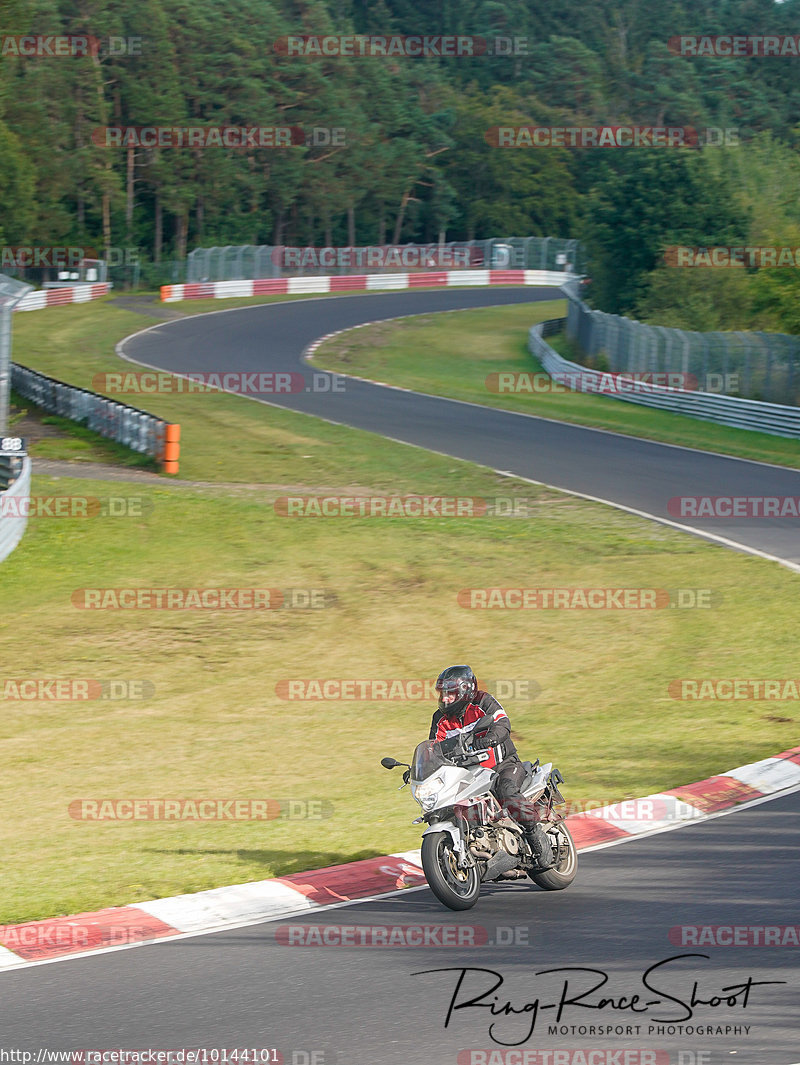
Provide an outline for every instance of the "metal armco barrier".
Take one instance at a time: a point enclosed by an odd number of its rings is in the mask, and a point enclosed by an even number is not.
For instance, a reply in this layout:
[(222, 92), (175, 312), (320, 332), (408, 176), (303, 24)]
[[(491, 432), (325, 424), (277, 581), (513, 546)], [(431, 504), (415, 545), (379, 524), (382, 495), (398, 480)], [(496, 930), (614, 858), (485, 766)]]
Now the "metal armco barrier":
[(11, 513), (5, 513), (7, 500), (24, 499), (30, 497), (31, 469), (31, 460), (27, 456), (23, 459), (22, 472), (6, 491), (0, 491), (0, 561), (4, 560), (16, 547), (24, 534), (28, 519), (27, 508), (13, 505), (8, 508)]
[[(564, 375), (564, 383), (571, 389), (643, 405), (729, 426), (759, 431), (788, 438), (800, 438), (800, 408), (697, 391), (690, 391), (635, 381), (636, 390), (629, 392), (607, 391), (612, 373), (594, 370), (566, 360), (545, 342), (544, 337), (562, 330), (566, 319), (557, 319), (535, 325), (529, 331), (529, 350), (541, 363), (546, 372), (557, 381), (560, 375)], [(634, 383), (633, 378), (626, 378), (624, 372), (613, 372), (613, 376), (623, 382), (628, 380)]]
[(117, 402), (97, 393), (77, 388), (17, 364), (12, 364), (12, 388), (39, 407), (85, 425), (92, 430), (143, 454), (150, 455), (161, 462), (166, 473), (174, 474), (178, 472), (180, 426), (168, 423), (144, 411)]

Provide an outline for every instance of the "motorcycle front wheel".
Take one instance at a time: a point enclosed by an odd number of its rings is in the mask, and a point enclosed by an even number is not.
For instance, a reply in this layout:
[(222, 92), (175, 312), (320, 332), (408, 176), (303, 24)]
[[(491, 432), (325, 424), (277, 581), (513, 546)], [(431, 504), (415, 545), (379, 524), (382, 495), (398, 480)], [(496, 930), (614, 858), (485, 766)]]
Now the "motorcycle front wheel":
[(531, 873), (531, 878), (536, 884), (547, 890), (562, 890), (570, 885), (574, 879), (577, 872), (578, 855), (574, 842), (568, 829), (564, 823), (560, 822), (555, 827), (553, 832), (549, 833), (553, 845), (557, 850), (555, 865), (549, 870), (539, 873)]
[(448, 832), (437, 832), (425, 835), (422, 840), (421, 853), (422, 867), (431, 890), (444, 905), (453, 910), (463, 910), (471, 908), (477, 901), (480, 892), (481, 880), (475, 865), (463, 869), (458, 866), (458, 857), (453, 847), (452, 838)]

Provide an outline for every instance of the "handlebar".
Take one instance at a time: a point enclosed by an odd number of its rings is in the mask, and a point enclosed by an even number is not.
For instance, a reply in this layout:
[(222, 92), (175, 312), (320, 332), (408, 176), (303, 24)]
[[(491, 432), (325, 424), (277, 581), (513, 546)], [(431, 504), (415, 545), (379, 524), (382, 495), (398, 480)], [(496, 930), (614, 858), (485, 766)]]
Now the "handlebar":
[[(450, 760), (461, 767), (468, 767), (480, 764), (482, 759), (466, 746), (466, 739), (463, 733), (460, 733), (449, 741), (448, 747), (452, 743), (452, 750), (443, 751)], [(444, 750), (444, 742), (442, 745)]]

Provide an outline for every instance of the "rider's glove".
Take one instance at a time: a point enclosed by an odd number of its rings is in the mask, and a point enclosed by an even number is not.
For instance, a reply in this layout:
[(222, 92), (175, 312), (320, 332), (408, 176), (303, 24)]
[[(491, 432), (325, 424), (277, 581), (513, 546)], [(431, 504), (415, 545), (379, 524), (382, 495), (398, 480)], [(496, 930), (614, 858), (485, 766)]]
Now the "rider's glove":
[(458, 754), (460, 744), (458, 735), (441, 741), (441, 748), (442, 754), (449, 759)]

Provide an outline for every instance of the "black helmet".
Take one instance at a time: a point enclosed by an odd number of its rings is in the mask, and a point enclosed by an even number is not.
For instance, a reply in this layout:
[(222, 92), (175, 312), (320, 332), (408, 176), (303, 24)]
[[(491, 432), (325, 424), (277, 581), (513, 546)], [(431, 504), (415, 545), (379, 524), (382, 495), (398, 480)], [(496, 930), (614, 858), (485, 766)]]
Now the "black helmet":
[[(435, 687), (440, 694), (438, 708), (450, 715), (460, 716), (477, 691), (477, 680), (471, 668), (467, 665), (455, 665), (444, 669), (437, 679)], [(441, 696), (445, 694), (456, 694), (457, 698), (454, 702), (446, 706), (443, 704)]]

